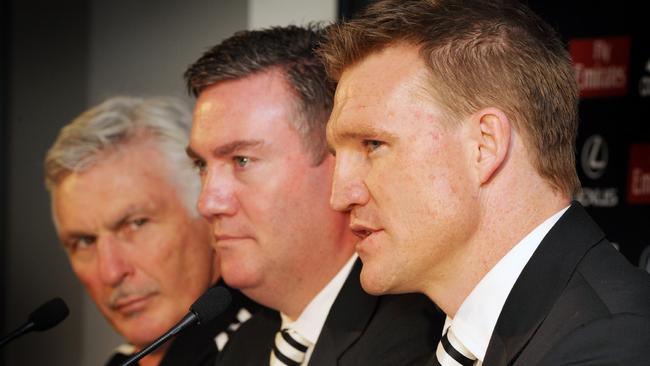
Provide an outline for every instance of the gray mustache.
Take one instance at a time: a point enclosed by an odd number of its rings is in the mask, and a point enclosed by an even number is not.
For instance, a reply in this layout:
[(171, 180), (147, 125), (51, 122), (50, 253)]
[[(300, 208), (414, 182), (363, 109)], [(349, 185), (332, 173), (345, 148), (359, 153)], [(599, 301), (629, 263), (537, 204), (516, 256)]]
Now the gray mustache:
[(124, 298), (133, 296), (134, 297), (144, 297), (152, 294), (158, 292), (158, 286), (155, 284), (148, 284), (144, 286), (121, 285), (114, 290), (111, 294), (108, 301), (108, 306), (111, 308), (115, 308), (118, 302), (119, 301)]

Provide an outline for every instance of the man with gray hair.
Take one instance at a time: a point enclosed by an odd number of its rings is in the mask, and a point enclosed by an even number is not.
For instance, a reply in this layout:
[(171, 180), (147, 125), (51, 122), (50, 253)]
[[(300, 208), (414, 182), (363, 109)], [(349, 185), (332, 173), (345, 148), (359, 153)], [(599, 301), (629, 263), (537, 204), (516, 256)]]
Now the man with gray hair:
[[(45, 182), (51, 196), (54, 223), (73, 270), (107, 320), (129, 342), (107, 364), (120, 364), (130, 354), (143, 348), (165, 332), (184, 316), (195, 299), (219, 279), (216, 256), (211, 246), (212, 237), (209, 227), (195, 209), (200, 183), (185, 152), (191, 125), (191, 117), (188, 107), (180, 101), (169, 98), (150, 98), (117, 97), (109, 99), (85, 112), (62, 129), (45, 160)], [(141, 360), (140, 365), (198, 365), (211, 364), (228, 337), (225, 331), (228, 326), (245, 320), (249, 316), (242, 296), (233, 291), (233, 303), (226, 313), (209, 323), (190, 330)]]

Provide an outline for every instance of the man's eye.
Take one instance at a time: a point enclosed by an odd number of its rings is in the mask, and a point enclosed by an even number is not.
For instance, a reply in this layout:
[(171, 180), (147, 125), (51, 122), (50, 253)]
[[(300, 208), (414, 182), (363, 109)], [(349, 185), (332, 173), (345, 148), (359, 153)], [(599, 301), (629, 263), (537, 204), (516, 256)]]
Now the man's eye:
[(146, 218), (137, 218), (135, 219), (130, 221), (130, 224), (131, 228), (136, 229), (143, 226), (144, 225), (148, 222), (148, 219)]
[(90, 248), (95, 243), (96, 239), (94, 236), (81, 236), (73, 239), (68, 242), (65, 246), (69, 252), (75, 252), (79, 250), (84, 250)]
[(248, 157), (242, 156), (234, 156), (233, 159), (235, 163), (238, 167), (243, 168), (247, 166), (251, 161), (252, 160)]
[(95, 237), (91, 236), (86, 236), (79, 238), (77, 241), (77, 245), (84, 247), (90, 246), (94, 244), (95, 242)]
[(368, 152), (371, 152), (376, 150), (380, 147), (384, 145), (384, 143), (380, 141), (376, 140), (364, 140), (363, 143), (364, 146)]

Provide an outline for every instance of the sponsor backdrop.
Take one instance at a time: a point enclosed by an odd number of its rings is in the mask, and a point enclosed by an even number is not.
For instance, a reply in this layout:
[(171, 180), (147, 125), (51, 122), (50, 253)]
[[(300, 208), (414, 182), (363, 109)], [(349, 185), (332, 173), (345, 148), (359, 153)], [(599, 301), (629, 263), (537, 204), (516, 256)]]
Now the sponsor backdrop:
[[(576, 147), (576, 164), (582, 187), (575, 198), (582, 203), (624, 255), (633, 263), (650, 272), (650, 35), (645, 18), (650, 17), (641, 2), (611, 2), (534, 0), (526, 3), (557, 29), (565, 41), (575, 65), (576, 78), (580, 87), (580, 124)], [(356, 0), (350, 1), (340, 0), (341, 17), (349, 18), (371, 1)]]

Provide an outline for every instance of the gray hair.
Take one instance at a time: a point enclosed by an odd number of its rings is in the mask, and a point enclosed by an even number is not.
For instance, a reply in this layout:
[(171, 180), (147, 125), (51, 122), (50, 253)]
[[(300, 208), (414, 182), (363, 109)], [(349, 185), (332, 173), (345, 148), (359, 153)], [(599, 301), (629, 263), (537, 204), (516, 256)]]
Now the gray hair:
[(200, 189), (200, 181), (185, 151), (188, 143), (191, 126), (191, 111), (185, 103), (178, 99), (165, 97), (141, 98), (120, 96), (108, 99), (102, 103), (84, 112), (61, 130), (56, 140), (47, 152), (44, 165), (45, 169), (45, 185), (50, 192), (70, 174), (86, 171), (111, 154), (130, 143), (134, 143), (147, 140), (154, 143), (165, 158), (168, 167), (170, 180), (177, 185), (179, 195), (193, 215), (197, 214), (195, 206)]

